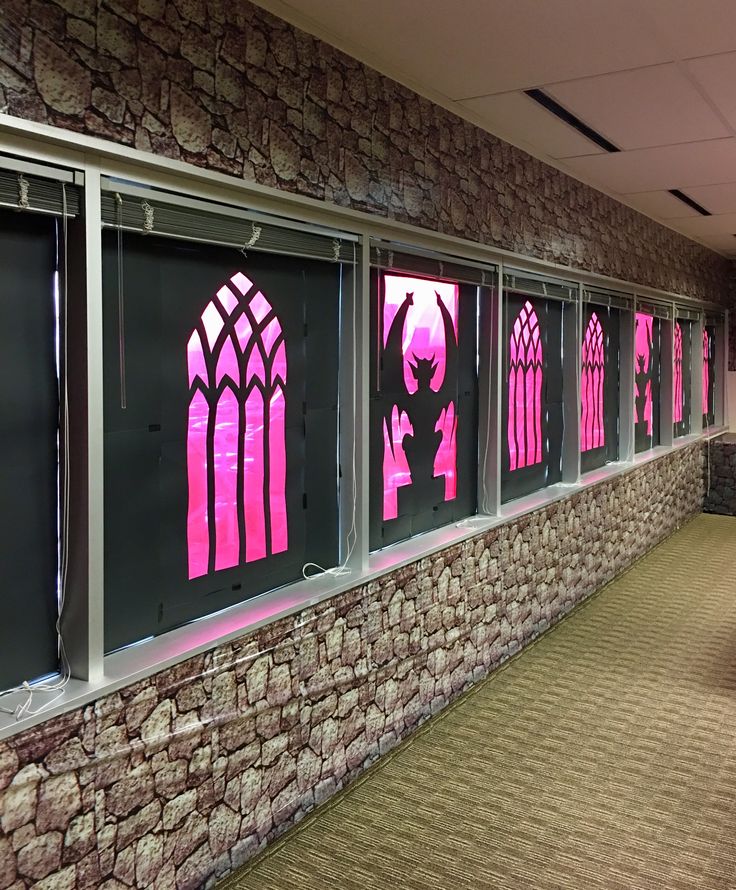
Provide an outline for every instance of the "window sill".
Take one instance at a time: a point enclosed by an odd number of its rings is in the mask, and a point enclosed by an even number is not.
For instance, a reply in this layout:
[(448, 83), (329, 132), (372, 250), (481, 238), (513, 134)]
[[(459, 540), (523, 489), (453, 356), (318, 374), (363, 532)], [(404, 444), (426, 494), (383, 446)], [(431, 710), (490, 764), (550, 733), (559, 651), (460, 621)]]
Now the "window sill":
[[(503, 505), (498, 516), (478, 515), (396, 544), (371, 554), (364, 568), (355, 567), (342, 576), (323, 574), (308, 580), (300, 580), (154, 638), (135, 644), (105, 657), (105, 675), (94, 683), (71, 679), (62, 696), (54, 698), (58, 693), (34, 693), (33, 708), (44, 708), (43, 712), (29, 715), (18, 721), (11, 715), (0, 713), (0, 740), (79, 707), (208, 650), (241, 637), (279, 619), (293, 615), (310, 606), (367, 583), (422, 558), (430, 557), (440, 551), (606, 481), (626, 475), (643, 465), (700, 441), (710, 440), (727, 432), (727, 427), (719, 427), (694, 435), (678, 438), (672, 446), (661, 446), (635, 456), (633, 462), (615, 462), (587, 473), (577, 483), (559, 483)], [(5, 695), (0, 702), (4, 707), (14, 707), (25, 701), (25, 694)]]

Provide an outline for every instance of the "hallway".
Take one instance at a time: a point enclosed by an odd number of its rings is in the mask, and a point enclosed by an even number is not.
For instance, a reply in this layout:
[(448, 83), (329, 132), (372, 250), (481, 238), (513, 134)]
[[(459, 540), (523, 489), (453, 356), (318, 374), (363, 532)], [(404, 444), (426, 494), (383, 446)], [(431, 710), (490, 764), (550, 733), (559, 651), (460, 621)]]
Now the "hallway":
[(684, 890), (736, 888), (736, 583), (733, 576), (736, 553), (736, 521), (732, 518), (700, 515), (540, 641), (440, 715), (344, 793), (219, 886), (224, 890), (359, 890), (444, 890), (448, 888), (522, 888), (572, 890), (655, 888)]

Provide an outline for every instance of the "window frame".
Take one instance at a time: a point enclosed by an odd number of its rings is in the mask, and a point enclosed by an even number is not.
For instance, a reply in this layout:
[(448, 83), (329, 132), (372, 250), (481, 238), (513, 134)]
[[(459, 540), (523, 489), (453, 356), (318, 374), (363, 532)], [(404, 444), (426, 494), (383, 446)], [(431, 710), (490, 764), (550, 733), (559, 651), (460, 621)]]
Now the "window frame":
[[(579, 445), (579, 386), (566, 385), (566, 418), (562, 460), (563, 482), (502, 506), (500, 501), (501, 313), (505, 264), (544, 276), (563, 274), (582, 286), (619, 287), (627, 283), (583, 270), (562, 269), (546, 262), (253, 184), (177, 161), (41, 124), (5, 118), (0, 124), (0, 153), (25, 156), (30, 162), (71, 166), (84, 177), (84, 224), (76, 231), (69, 251), (86, 260), (74, 283), (79, 295), (70, 320), (69, 342), (82, 346), (69, 373), (79, 385), (80, 398), (69, 407), (75, 466), (69, 500), (74, 544), (62, 630), (74, 678), (55, 702), (44, 693), (38, 693), (38, 702), (45, 710), (18, 721), (0, 714), (0, 739), (109, 693), (178, 662), (363, 583), (607, 479), (631, 472), (643, 463), (719, 433), (725, 421), (725, 345), (728, 328), (728, 312), (719, 330), (716, 375), (717, 426), (703, 432), (695, 422), (689, 435), (635, 456), (633, 452), (633, 398), (622, 398), (619, 461), (581, 477)], [(341, 319), (341, 360), (348, 370), (341, 393), (341, 553), (346, 573), (299, 581), (120, 652), (103, 655), (103, 493), (98, 482), (103, 476), (102, 427), (101, 197), (103, 176), (135, 182), (145, 189), (170, 189), (192, 197), (356, 235), (358, 260)], [(368, 422), (370, 331), (369, 300), (370, 238), (389, 238), (426, 250), (452, 254), (459, 259), (498, 266), (499, 284), (488, 308), (489, 347), (486, 368), (481, 357), (479, 376), (479, 437), (488, 444), (479, 473), (479, 514), (466, 523), (455, 523), (370, 554), (368, 544)], [(715, 304), (687, 299), (652, 288), (627, 285), (636, 298), (723, 312)], [(633, 311), (622, 339), (620, 392), (633, 392)], [(569, 351), (563, 372), (566, 382), (579, 366), (580, 350)], [(575, 329), (562, 332), (566, 342), (579, 343), (580, 311), (569, 314)], [(662, 429), (672, 428), (671, 388), (668, 405), (664, 402)], [(630, 356), (630, 380), (623, 371)]]

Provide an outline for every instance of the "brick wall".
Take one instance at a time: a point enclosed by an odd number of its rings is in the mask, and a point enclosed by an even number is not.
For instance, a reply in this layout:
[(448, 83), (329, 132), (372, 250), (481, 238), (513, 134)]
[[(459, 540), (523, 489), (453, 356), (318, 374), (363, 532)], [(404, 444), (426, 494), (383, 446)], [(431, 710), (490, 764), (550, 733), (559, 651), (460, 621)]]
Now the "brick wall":
[(707, 451), (710, 465), (710, 484), (708, 489), (704, 508), (705, 512), (736, 516), (736, 435), (727, 435), (712, 441)]
[(0, 888), (45, 890), (130, 887), (185, 890), (212, 884), (360, 773), (420, 723), (555, 622), (581, 600), (605, 584), (701, 509), (704, 493), (704, 446), (695, 444), (427, 558), (163, 672), (0, 744)]

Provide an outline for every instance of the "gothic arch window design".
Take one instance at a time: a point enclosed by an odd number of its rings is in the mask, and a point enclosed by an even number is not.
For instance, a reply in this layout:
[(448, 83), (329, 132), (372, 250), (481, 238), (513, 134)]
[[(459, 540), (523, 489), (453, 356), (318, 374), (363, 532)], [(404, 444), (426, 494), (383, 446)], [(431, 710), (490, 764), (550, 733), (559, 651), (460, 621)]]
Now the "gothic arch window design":
[(681, 423), (683, 419), (683, 415), (685, 395), (683, 373), (683, 333), (681, 324), (676, 321), (674, 332), (673, 395), (673, 421), (676, 423)]
[(385, 274), (382, 316), (382, 388), (393, 397), (387, 401), (382, 424), (384, 453), (383, 460), (383, 520), (396, 519), (400, 513), (400, 499), (411, 494), (415, 500), (426, 498), (433, 502), (454, 500), (457, 494), (457, 388), (459, 288), (458, 283)]
[(644, 313), (637, 313), (635, 324), (635, 397), (636, 419), (637, 423), (646, 425), (646, 435), (651, 436), (653, 432), (653, 395), (652, 391), (653, 353), (653, 317)]
[(605, 361), (604, 331), (597, 314), (593, 312), (585, 332), (582, 349), (581, 399), (582, 405), (581, 428), (581, 451), (585, 452), (605, 445), (604, 405)]
[(543, 458), (542, 418), (543, 351), (539, 320), (531, 302), (526, 300), (514, 322), (509, 341), (508, 415), (507, 434), (511, 471), (541, 463)]
[(187, 531), (188, 570), (190, 579), (267, 557), (288, 550), (285, 421), (287, 362), (286, 347), (281, 324), (269, 301), (245, 275), (238, 273), (219, 289), (202, 313), (187, 344), (189, 396), (187, 443), (188, 502)]
[(703, 415), (707, 416), (710, 412), (710, 336), (708, 330), (704, 326), (703, 333), (703, 349), (702, 410)]

